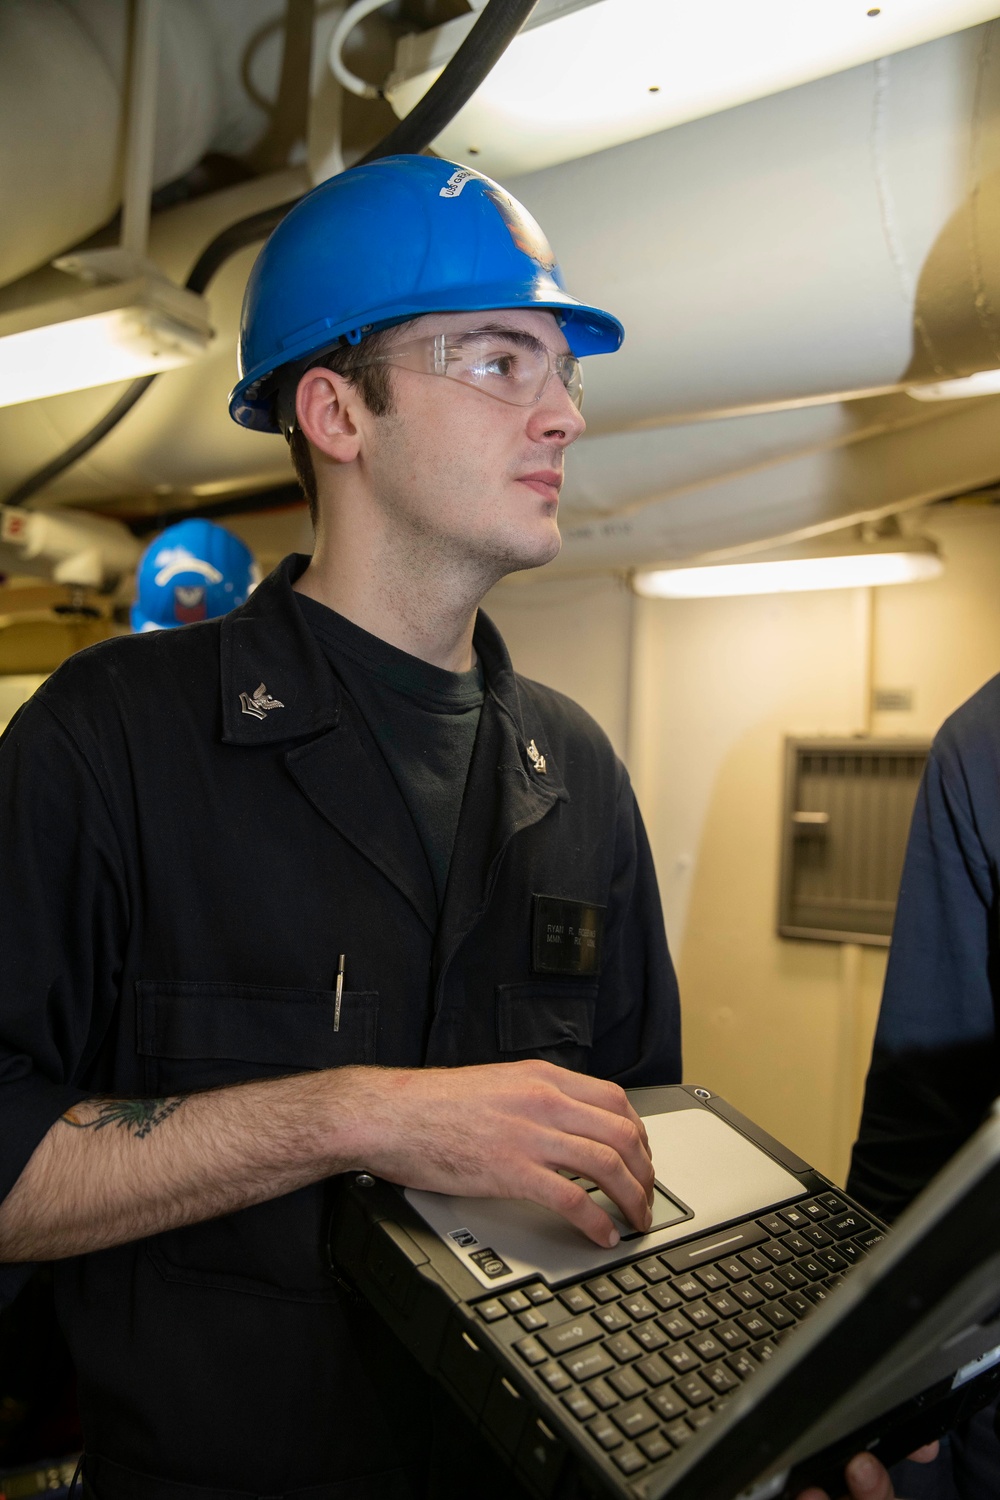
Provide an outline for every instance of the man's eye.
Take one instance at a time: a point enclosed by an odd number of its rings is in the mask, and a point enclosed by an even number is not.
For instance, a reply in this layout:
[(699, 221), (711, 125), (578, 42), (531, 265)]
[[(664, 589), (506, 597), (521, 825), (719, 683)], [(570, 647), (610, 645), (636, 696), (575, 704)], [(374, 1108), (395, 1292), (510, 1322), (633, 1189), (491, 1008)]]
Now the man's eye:
[(484, 374), (494, 374), (505, 378), (509, 378), (514, 375), (516, 366), (516, 355), (512, 353), (497, 353), (480, 361), (480, 367)]

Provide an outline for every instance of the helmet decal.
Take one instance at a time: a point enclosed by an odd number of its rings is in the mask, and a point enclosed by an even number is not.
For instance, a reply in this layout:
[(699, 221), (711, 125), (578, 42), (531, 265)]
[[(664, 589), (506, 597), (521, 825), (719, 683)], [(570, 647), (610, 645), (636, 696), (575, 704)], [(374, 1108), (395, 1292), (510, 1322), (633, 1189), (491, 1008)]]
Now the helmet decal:
[(556, 265), (556, 258), (540, 226), (524, 207), (494, 183), (484, 194), (498, 210), (516, 247), (532, 259), (545, 271), (551, 273)]

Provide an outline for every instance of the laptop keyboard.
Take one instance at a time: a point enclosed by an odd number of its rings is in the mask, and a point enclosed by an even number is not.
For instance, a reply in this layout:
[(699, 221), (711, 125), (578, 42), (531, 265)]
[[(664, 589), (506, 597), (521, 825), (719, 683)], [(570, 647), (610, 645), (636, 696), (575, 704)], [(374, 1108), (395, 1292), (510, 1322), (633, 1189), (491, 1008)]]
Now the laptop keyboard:
[(518, 1335), (511, 1344), (523, 1368), (558, 1396), (567, 1413), (598, 1449), (609, 1455), (624, 1476), (636, 1475), (678, 1451), (736, 1389), (772, 1356), (778, 1344), (841, 1281), (843, 1274), (883, 1237), (883, 1231), (833, 1192), (826, 1192), (717, 1232), (552, 1291), (540, 1281), (475, 1304), (479, 1317), (491, 1325), (503, 1321)]

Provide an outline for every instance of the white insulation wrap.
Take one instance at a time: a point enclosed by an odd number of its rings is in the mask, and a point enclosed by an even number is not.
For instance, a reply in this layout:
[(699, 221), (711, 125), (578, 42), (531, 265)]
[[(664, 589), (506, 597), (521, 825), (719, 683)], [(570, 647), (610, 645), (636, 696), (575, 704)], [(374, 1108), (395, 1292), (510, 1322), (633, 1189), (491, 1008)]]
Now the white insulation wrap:
[[(589, 434), (574, 450), (567, 486), (562, 566), (597, 566), (688, 556), (837, 524), (993, 480), (1000, 474), (1000, 433), (995, 402), (914, 403), (899, 388), (1000, 364), (1000, 22), (991, 22), (870, 64), (510, 183), (545, 227), (574, 293), (621, 316), (628, 332), (622, 353), (586, 361)], [(237, 429), (227, 418), (226, 395), (233, 382), (239, 303), (254, 251), (251, 247), (225, 265), (207, 292), (217, 343), (198, 364), (162, 375), (121, 427), (50, 491), (56, 501), (196, 490), (200, 494), (288, 479), (291, 473), (282, 440)], [(0, 494), (80, 434), (112, 403), (120, 386), (0, 411)], [(255, 181), (154, 216), (150, 253), (179, 280), (217, 229), (307, 186), (303, 175)], [(26, 131), (23, 174), (42, 171), (70, 137), (65, 113), (37, 148)], [(8, 0), (0, 14), (36, 10), (36, 0)], [(881, 391), (873, 400), (840, 400)]]

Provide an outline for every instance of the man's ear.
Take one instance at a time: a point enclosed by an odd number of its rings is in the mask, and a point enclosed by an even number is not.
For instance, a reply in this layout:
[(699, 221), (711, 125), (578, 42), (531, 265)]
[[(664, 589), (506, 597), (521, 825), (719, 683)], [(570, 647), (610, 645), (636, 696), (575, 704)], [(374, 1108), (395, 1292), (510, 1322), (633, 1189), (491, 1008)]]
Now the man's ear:
[(359, 392), (341, 375), (328, 369), (316, 367), (305, 372), (299, 382), (296, 394), (296, 419), (299, 427), (312, 446), (335, 463), (351, 463), (359, 454), (361, 436), (356, 419), (363, 402)]

